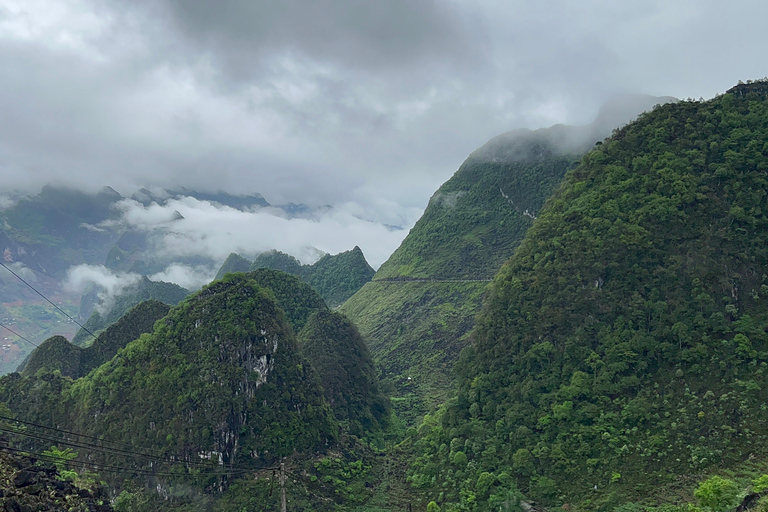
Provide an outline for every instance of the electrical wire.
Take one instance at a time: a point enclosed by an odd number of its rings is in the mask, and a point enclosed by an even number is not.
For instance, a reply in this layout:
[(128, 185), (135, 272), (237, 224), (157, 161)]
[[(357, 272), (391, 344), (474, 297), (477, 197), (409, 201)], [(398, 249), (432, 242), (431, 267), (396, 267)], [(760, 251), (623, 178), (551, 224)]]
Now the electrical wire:
[[(90, 450), (107, 454), (142, 458), (154, 462), (172, 464), (181, 464), (203, 468), (210, 469), (212, 464), (203, 461), (189, 460), (185, 457), (170, 455), (161, 455), (138, 451), (134, 446), (121, 443), (107, 443), (99, 438), (66, 430), (49, 427), (34, 423), (16, 419), (5, 416), (0, 416), (0, 420), (12, 421), (26, 426), (30, 426), (41, 429), (94, 440), (102, 444), (97, 444), (74, 440), (22, 430), (0, 425), (0, 431), (11, 433), (41, 441), (51, 442), (57, 444)], [(235, 472), (250, 472), (264, 469), (231, 464), (226, 467)], [(114, 446), (124, 446), (127, 450), (114, 447)], [(215, 467), (224, 467), (218, 465)]]
[(83, 468), (90, 467), (97, 471), (124, 473), (130, 473), (149, 476), (160, 476), (177, 477), (190, 476), (194, 477), (201, 476), (224, 476), (231, 475), (231, 472), (209, 472), (197, 474), (187, 473), (186, 474), (180, 473), (156, 471), (138, 468), (129, 468), (115, 465), (101, 464), (94, 462), (75, 460), (22, 449), (14, 448), (7, 445), (0, 445), (0, 450), (6, 450), (11, 452), (23, 454), (27, 456), (33, 456), (40, 459), (55, 462), (62, 462), (83, 467)]
[(67, 313), (65, 311), (44, 295), (33, 286), (25, 280), (4, 263), (0, 260), (0, 265), (7, 270), (12, 274), (46, 301), (85, 331), (96, 339), (96, 335)]

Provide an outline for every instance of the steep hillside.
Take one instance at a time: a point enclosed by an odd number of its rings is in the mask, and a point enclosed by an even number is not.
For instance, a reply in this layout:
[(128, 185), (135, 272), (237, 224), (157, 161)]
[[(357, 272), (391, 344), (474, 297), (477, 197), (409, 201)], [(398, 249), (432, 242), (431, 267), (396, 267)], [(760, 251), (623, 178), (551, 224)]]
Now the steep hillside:
[[(176, 305), (188, 295), (189, 291), (173, 283), (158, 281), (151, 281), (143, 276), (139, 282), (116, 297), (108, 310), (102, 314), (95, 309), (83, 326), (90, 332), (97, 335), (101, 331), (114, 323), (133, 307), (143, 301), (154, 300), (170, 305)], [(93, 337), (81, 328), (74, 337), (72, 343), (81, 346), (86, 346), (93, 343)], [(85, 295), (81, 301), (81, 311), (95, 308), (96, 295)]]
[(768, 82), (740, 85), (711, 101), (670, 104), (644, 115), (586, 156), (537, 219), (520, 248), (494, 279), (491, 294), (460, 366), (459, 398), (423, 427), (418, 447), (423, 453), (413, 466), (412, 482), (446, 501), (481, 511), (510, 499), (519, 491), (546, 505), (569, 503), (584, 509), (609, 509), (627, 500), (659, 497), (659, 488), (677, 477), (765, 461), (768, 418), (768, 236)]
[(328, 308), (318, 293), (311, 287), (296, 276), (277, 270), (263, 268), (244, 274), (260, 286), (270, 290), (280, 308), (285, 312), (286, 318), (295, 333), (300, 332), (311, 315), (319, 311), (324, 311)]
[(271, 268), (295, 275), (311, 285), (323, 298), (328, 305), (332, 308), (338, 307), (373, 277), (374, 271), (367, 262), (360, 248), (356, 246), (352, 250), (333, 255), (325, 255), (312, 265), (303, 265), (293, 256), (274, 250), (260, 254), (251, 265), (250, 269)]
[(505, 261), (510, 257), (538, 214), (545, 201), (557, 188), (563, 176), (591, 146), (610, 134), (612, 128), (666, 98), (641, 97), (617, 103), (604, 109), (593, 124), (580, 127), (559, 125), (536, 131), (518, 130), (496, 137), (470, 155), (453, 177), (433, 195), (423, 215), (399, 247), (377, 272), (373, 279), (343, 305), (343, 310), (357, 325), (370, 347), (375, 360), (396, 390), (394, 402), (400, 415), (410, 421), (443, 402), (452, 391), (451, 370), (479, 311), (485, 287)]
[(299, 335), (299, 340), (303, 354), (310, 362), (317, 374), (325, 396), (337, 419), (348, 424), (349, 431), (361, 437), (366, 437), (381, 430), (387, 424), (390, 411), (388, 401), (380, 392), (376, 372), (368, 349), (354, 325), (342, 314), (325, 310), (313, 314)]
[[(284, 315), (266, 290), (244, 275), (233, 274), (187, 299), (156, 324), (153, 332), (141, 336), (119, 351), (118, 355), (85, 377), (72, 382), (49, 374), (38, 378), (23, 378), (13, 375), (0, 380), (0, 400), (5, 400), (18, 418), (98, 437), (105, 442), (126, 443), (154, 453), (169, 453), (182, 460), (199, 461), (202, 454), (220, 464), (257, 468), (295, 452), (324, 450), (337, 436), (337, 425), (309, 366), (300, 355), (298, 346)], [(131, 457), (132, 451), (95, 454), (106, 464), (150, 469), (152, 462)]]
[(74, 379), (86, 375), (92, 370), (109, 360), (121, 349), (144, 333), (152, 332), (155, 322), (168, 314), (170, 306), (155, 300), (147, 300), (133, 307), (115, 323), (102, 332), (90, 346), (82, 348), (71, 343), (61, 336), (52, 337), (41, 344), (16, 370), (26, 377), (32, 376), (41, 370), (49, 372), (58, 371), (64, 376)]
[(251, 262), (236, 253), (231, 253), (227, 258), (219, 269), (214, 279), (214, 280), (218, 280), (224, 277), (227, 273), (240, 272), (248, 272), (251, 266)]

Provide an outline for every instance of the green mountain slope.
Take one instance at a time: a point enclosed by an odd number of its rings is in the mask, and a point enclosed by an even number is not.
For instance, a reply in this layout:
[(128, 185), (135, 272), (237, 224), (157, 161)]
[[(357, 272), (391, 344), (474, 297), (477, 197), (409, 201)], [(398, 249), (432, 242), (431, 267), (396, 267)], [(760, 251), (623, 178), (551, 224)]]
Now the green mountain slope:
[(658, 497), (658, 487), (680, 476), (713, 469), (734, 468), (749, 459), (764, 457), (768, 423), (768, 193), (768, 82), (741, 85), (708, 102), (689, 101), (662, 107), (616, 133), (610, 141), (586, 155), (536, 221), (518, 250), (496, 277), (471, 345), (461, 360), (459, 398), (422, 428), (421, 455), (412, 468), (412, 482), (470, 510), (485, 510), (512, 498), (519, 491), (546, 505), (569, 503), (585, 509), (608, 509), (629, 499)]
[(310, 362), (317, 374), (324, 391), (324, 395), (338, 420), (347, 422), (349, 431), (361, 437), (378, 432), (387, 424), (389, 413), (389, 404), (378, 388), (378, 378), (368, 349), (354, 325), (342, 314), (325, 310), (313, 314), (299, 335), (299, 340), (303, 354)]
[(333, 308), (338, 307), (373, 277), (374, 271), (366, 261), (361, 249), (356, 246), (352, 250), (333, 255), (325, 255), (312, 265), (303, 265), (293, 256), (274, 250), (265, 252), (259, 255), (251, 265), (250, 269), (270, 268), (298, 276), (313, 287), (323, 298), (328, 305)]
[[(143, 276), (139, 282), (115, 298), (110, 308), (102, 314), (95, 310), (83, 325), (91, 333), (98, 335), (100, 331), (111, 325), (126, 314), (130, 309), (143, 301), (154, 300), (170, 305), (176, 305), (188, 295), (189, 291), (173, 283), (158, 281), (151, 281)], [(74, 337), (72, 343), (81, 346), (89, 345), (93, 342), (93, 338), (86, 330), (80, 329)], [(81, 301), (81, 311), (93, 308), (88, 306), (89, 302), (94, 303), (97, 299), (94, 293), (90, 295), (84, 295)]]
[(156, 321), (165, 316), (171, 307), (157, 300), (147, 300), (133, 307), (115, 323), (102, 332), (90, 346), (82, 348), (71, 343), (60, 335), (50, 338), (33, 351), (17, 370), (25, 377), (34, 376), (40, 369), (48, 372), (59, 371), (64, 376), (74, 379), (86, 375), (92, 370), (109, 360), (121, 349), (144, 333), (151, 332)]
[(511, 256), (546, 200), (557, 188), (566, 171), (596, 142), (610, 134), (612, 128), (666, 98), (640, 97), (605, 108), (592, 125), (577, 127), (559, 125), (536, 131), (518, 130), (496, 137), (470, 155), (453, 177), (433, 195), (423, 215), (399, 247), (377, 272), (374, 278), (344, 304), (343, 310), (357, 325), (370, 347), (375, 360), (396, 390), (394, 402), (400, 416), (410, 422), (442, 403), (453, 390), (451, 370), (473, 326), (486, 286), (504, 262)]
[[(118, 351), (118, 355), (85, 377), (73, 382), (51, 374), (24, 379), (15, 374), (0, 380), (0, 399), (6, 401), (17, 417), (139, 447), (154, 453), (171, 453), (183, 460), (200, 460), (201, 453), (225, 465), (238, 464), (255, 468), (296, 452), (325, 449), (337, 436), (337, 425), (310, 367), (300, 355), (298, 346), (284, 315), (266, 290), (244, 275), (233, 274), (193, 295), (176, 307), (149, 332)], [(117, 452), (101, 455), (103, 463), (148, 465)]]
[(214, 279), (214, 280), (218, 280), (224, 277), (227, 273), (240, 272), (246, 272), (250, 270), (251, 262), (236, 253), (231, 253), (227, 258), (219, 269)]
[(244, 274), (259, 285), (271, 291), (279, 307), (285, 312), (286, 318), (295, 333), (300, 332), (311, 315), (319, 311), (326, 311), (327, 307), (322, 298), (313, 288), (296, 276), (277, 270), (262, 268)]

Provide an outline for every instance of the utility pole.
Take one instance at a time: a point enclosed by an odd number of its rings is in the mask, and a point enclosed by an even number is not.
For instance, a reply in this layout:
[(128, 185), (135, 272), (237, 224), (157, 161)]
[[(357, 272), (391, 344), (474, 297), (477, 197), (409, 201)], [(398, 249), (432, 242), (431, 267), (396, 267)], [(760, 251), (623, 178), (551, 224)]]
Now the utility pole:
[(287, 512), (287, 507), (286, 486), (286, 482), (285, 463), (281, 461), (280, 468), (280, 473), (281, 495), (281, 512)]

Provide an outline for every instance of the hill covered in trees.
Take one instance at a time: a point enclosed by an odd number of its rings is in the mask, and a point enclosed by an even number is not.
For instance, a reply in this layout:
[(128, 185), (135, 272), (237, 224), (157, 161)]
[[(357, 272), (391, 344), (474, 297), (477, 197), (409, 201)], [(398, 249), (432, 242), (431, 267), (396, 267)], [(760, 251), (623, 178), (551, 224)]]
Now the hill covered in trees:
[(765, 461), (764, 441), (768, 433), (768, 336), (768, 215), (767, 202), (768, 84), (761, 82), (740, 85), (711, 101), (671, 103), (644, 115), (583, 158), (535, 221), (518, 250), (497, 275), (472, 339), (461, 360), (459, 397), (423, 425), (417, 447), (421, 454), (412, 467), (411, 480), (450, 506), (477, 511), (512, 502), (521, 494), (548, 506), (570, 503), (586, 509), (610, 509), (628, 501), (655, 498), (661, 487), (685, 475), (727, 468), (736, 471), (753, 459)]
[(168, 305), (155, 300), (148, 300), (140, 303), (128, 311), (115, 323), (103, 331), (88, 347), (82, 348), (59, 336), (49, 338), (33, 351), (17, 370), (24, 376), (33, 376), (40, 370), (48, 372), (59, 371), (63, 376), (75, 379), (86, 375), (92, 370), (111, 359), (119, 350), (144, 333), (151, 332), (156, 321), (165, 316), (170, 309)]
[(350, 432), (361, 437), (374, 433), (380, 433), (389, 423), (390, 408), (388, 401), (379, 389), (378, 378), (368, 349), (353, 323), (340, 313), (323, 310), (312, 315), (299, 335), (299, 340), (303, 354), (311, 363), (317, 374), (326, 398), (338, 420), (346, 423)]
[(314, 288), (331, 308), (336, 308), (344, 302), (373, 277), (374, 271), (367, 262), (360, 248), (356, 246), (352, 250), (333, 255), (326, 254), (313, 264), (309, 265), (304, 265), (296, 258), (288, 254), (274, 250), (262, 253), (246, 267), (247, 260), (239, 255), (232, 253), (225, 261), (217, 273), (217, 280), (228, 272), (240, 272), (265, 268), (282, 271), (297, 276)]
[(653, 105), (673, 98), (631, 97), (606, 107), (592, 124), (578, 127), (559, 125), (535, 131), (517, 130), (496, 137), (470, 155), (460, 168), (432, 197), (423, 215), (399, 247), (381, 267), (373, 278), (343, 306), (343, 310), (357, 325), (370, 347), (375, 360), (383, 369), (388, 382), (397, 390), (394, 402), (401, 416), (410, 422), (442, 403), (453, 391), (452, 368), (474, 324), (487, 284), (513, 252), (537, 217), (545, 201), (557, 188), (564, 175), (586, 151), (611, 133), (612, 129)]
[[(69, 440), (77, 431), (81, 465), (121, 469), (101, 475), (120, 494), (123, 510), (196, 509), (204, 507), (270, 507), (277, 499), (265, 468), (287, 459), (294, 483), (289, 495), (300, 510), (335, 510), (343, 504), (361, 503), (371, 497), (373, 453), (357, 439), (378, 440), (390, 417), (386, 398), (380, 393), (372, 362), (353, 325), (338, 313), (330, 313), (318, 293), (298, 278), (280, 271), (261, 269), (245, 274), (231, 274), (196, 293), (168, 312), (169, 306), (155, 301), (143, 302), (103, 332), (92, 346), (82, 349), (61, 338), (50, 339), (34, 353), (24, 371), (0, 378), (0, 400), (11, 408), (0, 416), (13, 416), (22, 423), (5, 431), (13, 433), (13, 447), (39, 454), (62, 434), (39, 433), (40, 425), (64, 430)], [(304, 326), (303, 349), (297, 342), (293, 332)], [(169, 313), (157, 322), (147, 313), (158, 310)], [(115, 357), (102, 353), (107, 346)], [(331, 407), (325, 397), (335, 400)]]
[[(176, 305), (188, 295), (189, 291), (175, 284), (161, 281), (152, 281), (143, 276), (137, 283), (126, 290), (115, 298), (108, 309), (102, 313), (95, 309), (84, 324), (85, 329), (78, 330), (72, 341), (75, 345), (84, 346), (93, 343), (93, 338), (89, 332), (98, 335), (100, 331), (115, 323), (132, 308), (143, 301), (154, 300), (170, 305)], [(97, 300), (93, 294), (85, 295), (81, 301), (81, 310), (94, 309), (87, 303)]]

